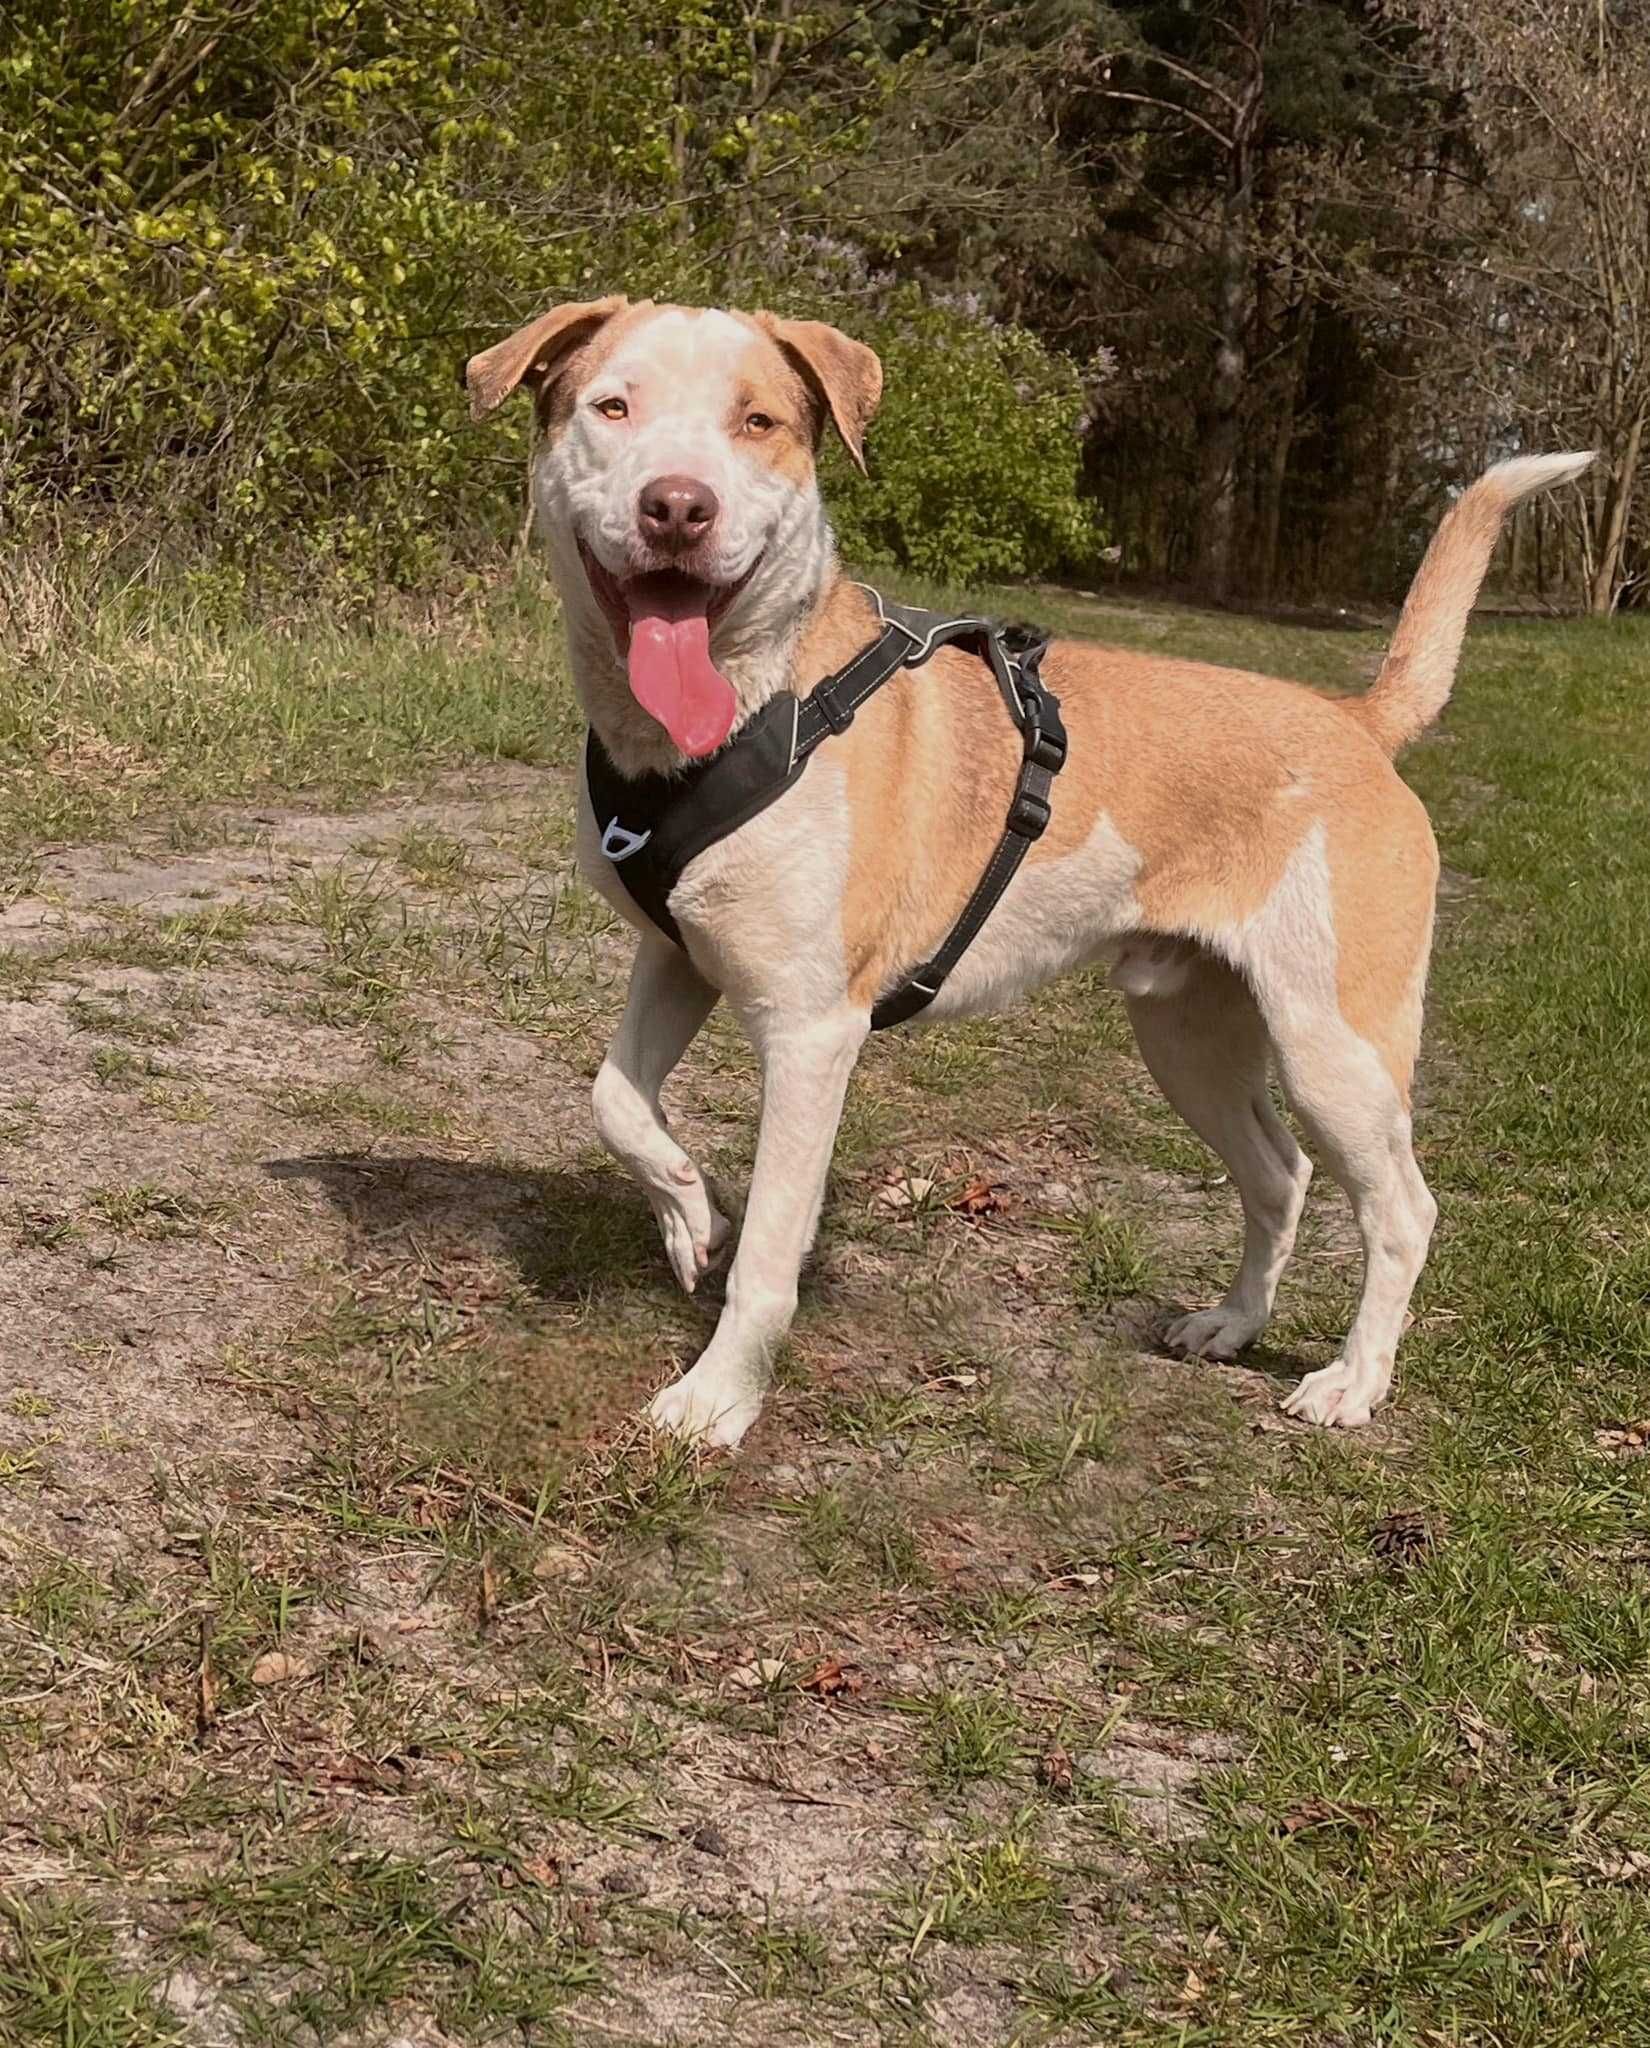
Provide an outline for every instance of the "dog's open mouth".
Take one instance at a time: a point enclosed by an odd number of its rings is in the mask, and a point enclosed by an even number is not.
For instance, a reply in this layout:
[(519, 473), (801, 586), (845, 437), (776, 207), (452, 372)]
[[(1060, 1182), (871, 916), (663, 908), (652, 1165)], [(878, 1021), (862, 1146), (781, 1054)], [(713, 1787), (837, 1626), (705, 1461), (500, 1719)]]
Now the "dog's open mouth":
[(631, 689), (638, 702), (664, 727), (681, 753), (696, 758), (715, 752), (727, 739), (738, 711), (734, 690), (710, 660), (709, 631), (751, 577), (756, 564), (733, 584), (713, 584), (680, 569), (663, 569), (617, 578), (580, 546), (587, 577), (612, 626), (621, 652), (626, 658)]

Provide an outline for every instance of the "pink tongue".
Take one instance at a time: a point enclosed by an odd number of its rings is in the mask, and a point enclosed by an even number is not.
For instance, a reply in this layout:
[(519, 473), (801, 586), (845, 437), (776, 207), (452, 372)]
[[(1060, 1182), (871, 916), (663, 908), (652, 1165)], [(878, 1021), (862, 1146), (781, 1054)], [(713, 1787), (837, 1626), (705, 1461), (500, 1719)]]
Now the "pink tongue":
[(732, 730), (737, 708), (733, 688), (710, 662), (709, 629), (702, 594), (688, 595), (653, 587), (664, 579), (643, 578), (627, 594), (630, 609), (629, 680), (635, 699), (666, 729), (681, 752), (693, 758), (717, 751)]

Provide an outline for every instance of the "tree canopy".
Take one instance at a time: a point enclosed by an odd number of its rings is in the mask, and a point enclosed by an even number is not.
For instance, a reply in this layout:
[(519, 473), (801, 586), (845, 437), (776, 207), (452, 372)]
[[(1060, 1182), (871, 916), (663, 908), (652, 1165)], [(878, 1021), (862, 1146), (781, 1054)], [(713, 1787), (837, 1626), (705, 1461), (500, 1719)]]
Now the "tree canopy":
[(0, 54), (0, 515), (12, 531), (80, 518), (199, 537), (244, 563), (307, 560), (342, 578), (411, 580), (505, 530), (525, 441), (468, 427), (453, 375), (463, 355), (558, 298), (613, 290), (830, 316), (883, 350), (890, 376), (869, 479), (833, 478), (845, 546), (860, 560), (955, 578), (1095, 573), (1102, 557), (1221, 596), (1388, 592), (1401, 582), (1446, 487), (1496, 455), (1562, 443), (1606, 451), (1590, 494), (1525, 516), (1513, 578), (1551, 602), (1635, 602), (1650, 571), (1644, 468), (1650, 391), (1650, 31), (1637, 0), (1201, 0), (1096, 6), (1088, 0), (677, 0), (84, 0), (14, 0)]

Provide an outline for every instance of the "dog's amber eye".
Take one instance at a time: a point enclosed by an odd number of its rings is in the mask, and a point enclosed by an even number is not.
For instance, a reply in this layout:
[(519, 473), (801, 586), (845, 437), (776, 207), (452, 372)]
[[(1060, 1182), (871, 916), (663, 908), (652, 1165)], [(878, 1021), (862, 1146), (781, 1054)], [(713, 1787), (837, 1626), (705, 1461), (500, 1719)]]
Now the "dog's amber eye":
[(605, 418), (616, 421), (628, 418), (628, 406), (625, 400), (617, 396), (612, 396), (596, 402), (595, 409)]
[(747, 416), (745, 423), (745, 431), (749, 434), (759, 437), (772, 431), (777, 423), (769, 416), (760, 412), (754, 412)]

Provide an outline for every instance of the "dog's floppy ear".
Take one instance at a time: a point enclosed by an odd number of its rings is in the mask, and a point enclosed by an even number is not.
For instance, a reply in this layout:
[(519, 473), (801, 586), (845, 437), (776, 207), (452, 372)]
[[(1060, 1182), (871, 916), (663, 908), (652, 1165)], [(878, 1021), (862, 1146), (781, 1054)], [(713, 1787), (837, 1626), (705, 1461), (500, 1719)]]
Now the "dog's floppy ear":
[(569, 355), (630, 302), (624, 296), (610, 296), (595, 301), (570, 303), (553, 308), (503, 341), (468, 360), (461, 379), (469, 392), (472, 419), (481, 420), (525, 382), (535, 394), (553, 377)]
[(811, 387), (823, 398), (836, 429), (856, 466), (865, 473), (864, 433), (879, 405), (883, 382), (882, 363), (873, 350), (826, 323), (785, 319), (763, 312), (756, 319), (798, 367)]

